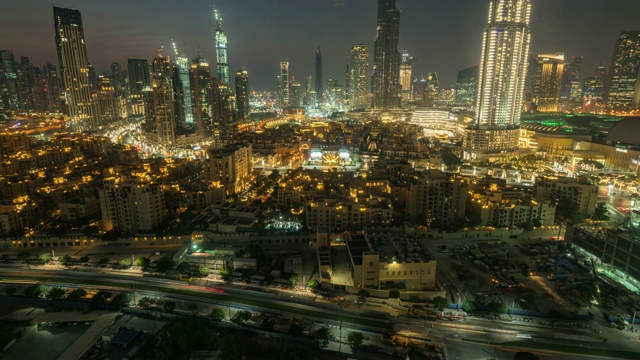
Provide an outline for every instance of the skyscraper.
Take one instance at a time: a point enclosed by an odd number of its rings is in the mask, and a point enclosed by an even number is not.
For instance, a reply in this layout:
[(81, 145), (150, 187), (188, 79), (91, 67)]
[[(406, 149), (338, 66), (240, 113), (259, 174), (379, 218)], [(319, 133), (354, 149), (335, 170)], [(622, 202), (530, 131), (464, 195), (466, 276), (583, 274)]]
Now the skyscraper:
[(529, 51), (531, 0), (490, 0), (488, 23), (484, 31), (479, 77), (476, 122), (467, 130), (464, 141), (465, 158), (481, 157), (487, 153), (498, 153), (516, 149), (518, 145), (519, 126), (527, 67), (527, 55)]
[(372, 82), (373, 97), (372, 108), (383, 111), (400, 108), (401, 92), (402, 90), (399, 82), (401, 55), (398, 49), (400, 32), (400, 12), (397, 8), (396, 0), (378, 0), (377, 35), (374, 45), (374, 64)]
[(218, 14), (217, 10), (214, 10), (214, 14), (216, 22), (215, 37), (215, 42), (217, 62), (217, 75), (220, 80), (227, 84), (230, 84), (230, 77), (228, 57), (227, 37), (222, 28), (222, 19)]
[(322, 102), (323, 98), (323, 82), (322, 61), (322, 57), (321, 52), (319, 46), (316, 51), (315, 62), (315, 90), (318, 102)]
[(248, 72), (244, 67), (236, 72), (235, 81), (236, 96), (237, 112), (237, 118), (240, 120), (248, 120), (249, 118), (250, 107), (249, 106), (249, 85)]
[(212, 126), (210, 117), (211, 107), (211, 99), (212, 95), (211, 90), (211, 70), (207, 61), (198, 53), (198, 57), (191, 62), (190, 79), (191, 91), (193, 98), (193, 106), (197, 133), (200, 138), (204, 138), (212, 134)]
[(213, 131), (213, 135), (217, 136), (224, 135), (233, 135), (237, 129), (236, 116), (236, 103), (234, 94), (231, 90), (230, 85), (216, 78), (213, 78), (211, 88), (212, 94), (211, 107)]
[(581, 73), (583, 58), (583, 56), (572, 56), (571, 61), (565, 63), (562, 76), (562, 82), (560, 96), (560, 100), (568, 100), (575, 102), (581, 98)]
[(400, 83), (402, 90), (402, 100), (411, 100), (411, 90), (412, 68), (412, 64), (413, 58), (407, 50), (403, 50), (401, 54), (400, 77)]
[(0, 50), (0, 72), (1, 72), (5, 95), (8, 100), (8, 105), (11, 110), (18, 111), (20, 106), (19, 92), (17, 74), (18, 72), (14, 57), (13, 52), (9, 50)]
[(101, 124), (107, 124), (112, 122), (118, 119), (118, 113), (116, 109), (115, 89), (111, 82), (111, 79), (107, 76), (100, 76), (100, 83), (99, 88), (97, 92), (97, 102), (99, 111), (98, 112)]
[[(290, 104), (290, 90), (289, 67), (289, 62), (285, 61), (280, 63), (280, 74), (278, 78), (278, 96), (277, 98), (278, 102), (278, 106), (282, 108)], [(317, 78), (316, 80), (316, 88), (317, 86)]]
[(49, 111), (56, 112), (62, 112), (61, 86), (61, 82), (56, 70), (55, 66), (48, 62), (43, 68), (43, 73), (45, 80), (46, 91), (48, 100), (48, 107)]
[(562, 76), (564, 65), (564, 54), (559, 53), (557, 54), (540, 54), (536, 59), (536, 68), (534, 84), (534, 103), (535, 109), (539, 112), (557, 112), (559, 103)]
[(640, 31), (624, 31), (620, 35), (615, 44), (614, 48), (605, 90), (605, 98), (606, 104), (609, 109), (617, 111), (622, 110), (628, 110), (632, 108), (637, 108), (640, 100), (640, 84), (637, 80), (640, 67)]
[(144, 89), (150, 87), (151, 81), (149, 67), (147, 59), (134, 58), (130, 58), (127, 60), (128, 64), (129, 92), (131, 107), (131, 115), (140, 115), (144, 114), (144, 103), (142, 97), (142, 93)]
[(96, 107), (92, 100), (89, 76), (89, 64), (85, 44), (85, 40), (80, 11), (69, 8), (54, 7), (53, 8), (56, 44), (68, 113), (69, 121), (68, 127), (76, 131), (89, 130), (95, 129), (97, 125)]
[(181, 90), (182, 100), (183, 115), (182, 117), (186, 124), (191, 124), (194, 122), (193, 105), (193, 101), (191, 89), (189, 72), (190, 68), (189, 63), (189, 59), (183, 54), (179, 54), (178, 50), (174, 41), (173, 45), (176, 57), (175, 65), (178, 69), (180, 82), (178, 83)]
[(479, 71), (479, 66), (478, 65), (461, 70), (458, 72), (456, 84), (456, 103), (469, 107), (475, 107), (475, 102), (477, 98), (478, 81)]
[(427, 81), (423, 97), (423, 99), (427, 104), (427, 105), (431, 106), (435, 105), (435, 101), (437, 100), (440, 89), (437, 73), (433, 72), (427, 73)]
[(370, 103), (368, 98), (369, 92), (369, 45), (361, 44), (355, 44), (351, 46), (351, 79), (350, 84), (351, 88), (350, 93), (351, 103), (354, 108), (366, 108)]
[(35, 79), (34, 68), (28, 57), (22, 56), (17, 67), (19, 97), (20, 101), (20, 107), (22, 111), (29, 111), (34, 110), (34, 100), (33, 96), (35, 84)]
[(170, 77), (160, 76), (154, 78), (152, 82), (153, 100), (154, 128), (157, 136), (158, 142), (164, 145), (172, 145), (175, 141), (175, 131), (174, 96)]

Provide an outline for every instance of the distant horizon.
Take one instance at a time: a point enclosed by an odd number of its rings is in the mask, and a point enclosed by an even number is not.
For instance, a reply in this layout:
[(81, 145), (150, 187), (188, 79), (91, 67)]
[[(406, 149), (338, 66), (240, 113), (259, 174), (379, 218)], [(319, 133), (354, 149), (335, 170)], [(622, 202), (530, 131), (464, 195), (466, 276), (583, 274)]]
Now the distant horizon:
[[(275, 91), (279, 61), (290, 61), (291, 74), (301, 81), (314, 73), (315, 52), (318, 46), (322, 49), (324, 79), (337, 78), (343, 86), (351, 44), (370, 44), (372, 57), (377, 8), (374, 2), (365, 0), (300, 2), (295, 0), (220, 0), (213, 3), (201, 0), (180, 4), (168, 0), (127, 2), (123, 0), (96, 3), (85, 0), (69, 0), (69, 6), (81, 12), (89, 60), (98, 72), (110, 71), (111, 62), (117, 62), (126, 70), (126, 58), (152, 58), (161, 46), (165, 55), (175, 56), (171, 43), (175, 41), (179, 51), (192, 60), (199, 50), (210, 63), (215, 63), (213, 6), (222, 17), (222, 26), (229, 40), (230, 74), (243, 67), (248, 70), (251, 91)], [(441, 87), (454, 87), (458, 71), (479, 64), (480, 58), (482, 31), (486, 22), (489, 0), (462, 0), (446, 3), (435, 0), (415, 1), (397, 0), (401, 13), (400, 50), (407, 50), (416, 58), (412, 78), (424, 76), (429, 72), (437, 72)], [(551, 1), (532, 0), (532, 40), (531, 55), (564, 51), (565, 57), (584, 56), (582, 78), (593, 76), (596, 66), (603, 64), (608, 69), (614, 43), (619, 32), (640, 29), (636, 15), (640, 9), (640, 1), (624, 0), (607, 3), (600, 0), (561, 0)], [(26, 55), (34, 65), (40, 67), (49, 61), (59, 69), (55, 47), (52, 4), (43, 0), (4, 3), (0, 20), (6, 30), (0, 36), (0, 50), (12, 50), (17, 61)]]

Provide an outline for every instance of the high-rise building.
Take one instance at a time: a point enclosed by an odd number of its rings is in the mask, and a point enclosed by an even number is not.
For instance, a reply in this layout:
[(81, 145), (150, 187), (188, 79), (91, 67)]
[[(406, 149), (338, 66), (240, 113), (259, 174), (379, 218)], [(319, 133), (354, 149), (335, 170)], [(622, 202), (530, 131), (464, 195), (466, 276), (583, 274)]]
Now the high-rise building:
[(291, 105), (297, 107), (302, 107), (304, 98), (301, 85), (295, 78), (296, 77), (292, 77), (290, 88)]
[(34, 80), (32, 92), (33, 100), (33, 109), (37, 112), (43, 112), (48, 111), (48, 97), (45, 77), (42, 69), (38, 67), (33, 67)]
[(605, 100), (608, 108), (615, 111), (634, 109), (638, 107), (640, 100), (640, 82), (637, 81), (640, 67), (640, 31), (623, 31), (616, 41), (614, 48), (605, 90)]
[(129, 89), (129, 93), (131, 105), (131, 115), (144, 115), (144, 104), (142, 96), (143, 90), (150, 87), (151, 83), (151, 79), (148, 60), (143, 58), (129, 58), (127, 61), (128, 67)]
[(18, 72), (14, 57), (13, 52), (9, 50), (0, 50), (0, 72), (3, 89), (1, 89), (4, 93), (4, 97), (7, 104), (7, 110), (18, 111), (20, 108), (20, 103), (18, 81)]
[(582, 112), (590, 112), (599, 113), (604, 107), (604, 91), (606, 76), (606, 71), (603, 66), (599, 66), (596, 70), (594, 77), (586, 78), (583, 83), (582, 96)]
[(172, 145), (175, 141), (175, 137), (176, 119), (174, 111), (174, 95), (170, 77), (164, 76), (159, 76), (152, 79), (153, 106), (154, 124), (155, 132), (157, 136), (157, 140), (160, 144), (167, 145)]
[(455, 175), (433, 170), (422, 172), (410, 185), (407, 207), (407, 211), (413, 220), (426, 221), (429, 227), (441, 228), (445, 228), (464, 218), (466, 205), (466, 199), (468, 191), (468, 183)]
[(237, 116), (238, 120), (248, 120), (250, 111), (249, 100), (249, 81), (248, 72), (244, 67), (236, 72), (235, 83), (236, 94)]
[(437, 100), (440, 89), (439, 82), (437, 75), (438, 74), (434, 72), (429, 72), (426, 79), (427, 80), (425, 89), (423, 99), (427, 104), (427, 105), (431, 106), (435, 105), (435, 101)]
[(349, 104), (351, 97), (351, 89), (352, 91), (351, 82), (351, 66), (348, 62), (345, 67), (346, 68), (345, 75), (345, 99)]
[(97, 125), (97, 110), (92, 98), (89, 77), (89, 64), (86, 51), (83, 27), (80, 11), (69, 8), (54, 7), (53, 8), (56, 44), (60, 66), (61, 76), (63, 80), (65, 97), (69, 119), (68, 127), (76, 131), (89, 130), (95, 129)]
[(316, 99), (315, 95), (315, 91), (313, 89), (313, 77), (311, 76), (307, 76), (305, 80), (304, 106), (305, 105), (312, 105), (314, 104)]
[(322, 57), (321, 52), (319, 46), (316, 51), (315, 62), (315, 90), (317, 98), (318, 103), (321, 103), (323, 99), (323, 80), (322, 61)]
[(351, 103), (354, 108), (365, 108), (370, 105), (369, 96), (369, 45), (361, 44), (355, 44), (351, 46), (351, 79), (350, 83), (351, 89)]
[(411, 91), (412, 69), (412, 62), (414, 59), (407, 50), (403, 50), (401, 54), (400, 77), (400, 83), (402, 90), (402, 96), (403, 100), (411, 100)]
[(61, 81), (59, 77), (57, 72), (56, 67), (49, 62), (43, 67), (43, 73), (45, 81), (46, 90), (48, 102), (48, 107), (49, 111), (58, 113), (62, 111), (62, 107), (63, 101), (61, 98)]
[(456, 84), (456, 102), (461, 105), (468, 107), (474, 108), (477, 97), (479, 66), (477, 65), (462, 70), (458, 72)]
[(216, 78), (212, 80), (211, 90), (212, 92), (211, 104), (213, 129), (213, 135), (217, 136), (224, 135), (232, 135), (237, 131), (236, 112), (236, 102), (234, 94), (231, 90), (230, 85)]
[[(173, 85), (179, 87), (179, 93), (182, 97), (181, 105), (183, 114), (182, 114), (185, 124), (193, 124), (194, 120), (193, 105), (193, 99), (191, 91), (190, 78), (189, 74), (190, 68), (189, 60), (184, 54), (180, 54), (174, 41), (173, 45), (176, 57), (175, 64), (178, 70), (179, 76), (179, 82)], [(179, 112), (179, 109), (175, 110)]]
[(34, 110), (34, 102), (33, 95), (35, 84), (35, 79), (34, 68), (28, 57), (22, 56), (18, 65), (17, 68), (18, 87), (20, 103), (20, 109), (27, 112)]
[(372, 82), (373, 97), (372, 104), (372, 108), (377, 110), (384, 111), (400, 108), (402, 90), (399, 81), (401, 59), (401, 55), (398, 49), (400, 33), (400, 12), (397, 8), (397, 0), (378, 0), (377, 31), (377, 35), (374, 45), (374, 62)]
[(160, 185), (154, 183), (150, 177), (123, 176), (116, 177), (108, 177), (103, 180), (103, 184), (99, 189), (100, 204), (104, 230), (109, 231), (115, 229), (135, 234), (139, 231), (148, 231), (160, 226), (166, 215), (164, 195)]
[(169, 57), (165, 57), (162, 53), (162, 49), (158, 49), (156, 55), (152, 61), (152, 74), (151, 79), (161, 77), (167, 78), (166, 77), (172, 78), (173, 74), (173, 64)]
[[(280, 74), (278, 78), (278, 95), (277, 99), (279, 108), (282, 108), (290, 104), (290, 89), (289, 66), (289, 62), (284, 61), (280, 63)], [(316, 88), (317, 86), (317, 78), (316, 80)]]
[(193, 107), (197, 133), (200, 138), (211, 136), (213, 130), (210, 116), (211, 110), (212, 85), (211, 78), (211, 70), (207, 61), (198, 53), (198, 57), (193, 60), (191, 64), (190, 75), (190, 82), (193, 101)]
[(414, 78), (412, 82), (411, 93), (411, 97), (412, 99), (421, 100), (424, 98), (426, 90), (427, 85), (427, 81), (426, 77), (422, 76), (421, 78)]
[(238, 193), (243, 191), (250, 178), (252, 170), (252, 148), (250, 144), (245, 144), (239, 143), (229, 145), (221, 149), (210, 149), (208, 152), (208, 158), (205, 162), (203, 176), (204, 181), (224, 186), (228, 194)]
[(536, 68), (534, 84), (534, 93), (533, 101), (535, 110), (539, 112), (557, 112), (558, 109), (564, 63), (564, 54), (558, 53), (556, 54), (540, 54), (536, 59)]
[(111, 82), (111, 80), (108, 76), (100, 76), (100, 84), (97, 93), (97, 101), (99, 112), (99, 124), (108, 124), (118, 119), (118, 114), (116, 106), (115, 89)]
[(581, 80), (581, 73), (583, 60), (583, 56), (572, 56), (571, 61), (569, 62), (565, 62), (562, 77), (562, 82), (560, 94), (560, 99), (575, 102), (579, 101), (581, 98), (582, 85)]
[(217, 73), (218, 79), (222, 81), (227, 84), (230, 84), (230, 76), (228, 56), (227, 36), (222, 29), (222, 20), (217, 11), (218, 10), (214, 10), (215, 19), (216, 21), (215, 38), (215, 42), (217, 62)]
[(519, 132), (518, 128), (520, 121), (530, 39), (530, 28), (531, 0), (490, 0), (488, 23), (484, 30), (481, 60), (479, 71), (479, 81), (476, 117), (475, 123), (467, 129), (464, 141), (464, 155), (466, 159), (481, 157), (488, 153), (498, 153), (513, 150), (518, 147)]

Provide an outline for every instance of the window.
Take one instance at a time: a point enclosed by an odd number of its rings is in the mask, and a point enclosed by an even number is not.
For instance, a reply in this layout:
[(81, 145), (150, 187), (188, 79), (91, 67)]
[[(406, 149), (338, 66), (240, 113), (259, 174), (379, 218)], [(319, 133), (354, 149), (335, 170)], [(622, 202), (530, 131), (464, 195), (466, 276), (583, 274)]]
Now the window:
[(410, 271), (410, 275), (413, 275), (413, 271)]
[(374, 266), (374, 262), (372, 261), (370, 261), (369, 264), (369, 266)]

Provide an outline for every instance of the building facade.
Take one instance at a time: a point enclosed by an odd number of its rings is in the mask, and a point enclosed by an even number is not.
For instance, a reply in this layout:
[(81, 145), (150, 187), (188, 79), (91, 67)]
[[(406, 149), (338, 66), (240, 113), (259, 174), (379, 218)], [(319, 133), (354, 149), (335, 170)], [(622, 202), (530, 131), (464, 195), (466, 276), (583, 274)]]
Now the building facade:
[(227, 37), (222, 28), (222, 20), (217, 11), (218, 10), (214, 10), (216, 23), (215, 36), (215, 43), (217, 63), (217, 73), (218, 79), (222, 81), (227, 84), (230, 84), (229, 58), (228, 54)]
[(540, 54), (536, 59), (536, 69), (534, 83), (534, 96), (533, 100), (535, 109), (539, 112), (557, 112), (559, 109), (559, 101), (562, 82), (562, 77), (564, 66), (564, 54), (560, 53), (556, 54)]
[(467, 107), (474, 108), (477, 98), (479, 67), (478, 65), (461, 70), (458, 72), (456, 84), (456, 103)]
[(351, 88), (350, 93), (350, 97), (351, 103), (354, 108), (365, 108), (370, 105), (369, 94), (369, 45), (361, 44), (355, 44), (351, 46), (351, 58), (350, 73), (351, 79), (349, 84)]
[(614, 46), (610, 68), (606, 84), (605, 95), (605, 99), (607, 108), (615, 111), (637, 109), (640, 99), (640, 85), (637, 80), (640, 67), (640, 31), (625, 31), (621, 33)]
[(397, 7), (397, 0), (378, 0), (377, 25), (377, 35), (374, 44), (374, 61), (372, 81), (372, 89), (373, 95), (372, 104), (372, 108), (376, 110), (383, 111), (400, 108), (401, 103), (402, 89), (400, 85), (400, 73), (401, 55), (398, 49), (400, 34), (400, 12)]
[(242, 192), (250, 179), (252, 168), (252, 145), (239, 143), (229, 145), (221, 149), (210, 149), (208, 152), (208, 158), (205, 162), (203, 177), (204, 181), (218, 184), (224, 186), (228, 194), (238, 193)]
[(248, 72), (244, 67), (236, 72), (235, 81), (236, 96), (237, 116), (237, 120), (249, 120), (250, 107), (249, 102), (249, 79)]

